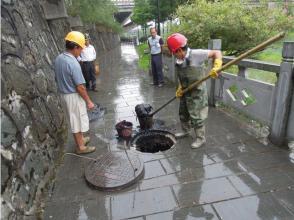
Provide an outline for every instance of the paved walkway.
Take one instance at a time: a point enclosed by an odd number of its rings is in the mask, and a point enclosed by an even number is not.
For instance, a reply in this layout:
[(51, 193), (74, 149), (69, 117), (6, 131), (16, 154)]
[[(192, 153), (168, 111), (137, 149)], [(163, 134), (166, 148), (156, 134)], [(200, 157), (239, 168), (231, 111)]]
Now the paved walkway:
[[(258, 219), (294, 219), (294, 164), (289, 158), (289, 152), (270, 145), (262, 145), (253, 137), (244, 132), (240, 123), (220, 110), (210, 109), (207, 127), (207, 143), (205, 147), (192, 150), (190, 146), (192, 139), (189, 137), (178, 141), (174, 149), (165, 152), (152, 154), (144, 153), (138, 153), (145, 163), (145, 174), (143, 179), (133, 186), (118, 192), (104, 192), (92, 189), (86, 184), (84, 177), (84, 167), (89, 161), (71, 156), (66, 156), (58, 171), (53, 191), (45, 205), (44, 219), (84, 220), (89, 219), (134, 219), (138, 220), (201, 219), (249, 220)], [(138, 70), (136, 62), (138, 58), (133, 46), (122, 46), (122, 58), (113, 60), (109, 72), (100, 74), (98, 87), (100, 92), (90, 94), (93, 99), (107, 108), (107, 114), (101, 119), (90, 124), (91, 128), (90, 134), (92, 141), (97, 147), (97, 151), (89, 156), (96, 158), (107, 151), (120, 151), (124, 149), (125, 143), (117, 140), (114, 125), (121, 120), (127, 120), (138, 126), (134, 110), (136, 104), (148, 103), (156, 108), (174, 95), (175, 89), (173, 85), (168, 84), (161, 88), (152, 87), (148, 84), (151, 80), (149, 75)], [(173, 133), (179, 128), (178, 107), (178, 101), (175, 101), (156, 115)], [(74, 148), (71, 135), (66, 152), (73, 152)]]

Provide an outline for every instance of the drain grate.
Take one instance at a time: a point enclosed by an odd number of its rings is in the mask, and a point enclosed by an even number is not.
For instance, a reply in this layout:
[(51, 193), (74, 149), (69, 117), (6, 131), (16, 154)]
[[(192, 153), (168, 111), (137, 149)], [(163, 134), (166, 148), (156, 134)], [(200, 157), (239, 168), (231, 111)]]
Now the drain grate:
[(167, 131), (157, 130), (147, 130), (149, 131), (144, 131), (139, 133), (132, 139), (131, 143), (133, 147), (137, 150), (141, 152), (150, 153), (154, 153), (168, 150), (174, 146), (176, 142), (175, 136), (171, 133)]

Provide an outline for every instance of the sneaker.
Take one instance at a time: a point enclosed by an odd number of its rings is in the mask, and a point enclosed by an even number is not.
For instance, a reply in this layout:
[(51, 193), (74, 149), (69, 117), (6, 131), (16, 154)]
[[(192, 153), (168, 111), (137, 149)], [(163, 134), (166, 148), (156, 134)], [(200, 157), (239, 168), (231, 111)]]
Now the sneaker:
[(157, 87), (162, 87), (164, 85), (161, 83), (157, 85), (159, 86)]
[(90, 137), (84, 137), (83, 139), (84, 145), (87, 145), (90, 141)]
[(196, 141), (191, 144), (191, 148), (194, 149), (199, 148), (205, 144), (206, 142), (206, 140), (201, 138), (197, 138)]
[(92, 146), (86, 146), (86, 148), (82, 150), (78, 149), (76, 151), (77, 154), (85, 154), (94, 152), (96, 149), (96, 147)]
[(151, 82), (153, 83), (149, 83), (150, 85), (157, 86), (159, 84), (157, 83)]

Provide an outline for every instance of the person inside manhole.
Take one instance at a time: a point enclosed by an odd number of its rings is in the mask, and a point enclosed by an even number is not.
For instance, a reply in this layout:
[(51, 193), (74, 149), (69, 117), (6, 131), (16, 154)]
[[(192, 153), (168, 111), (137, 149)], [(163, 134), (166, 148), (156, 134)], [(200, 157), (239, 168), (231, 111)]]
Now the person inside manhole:
[(70, 122), (71, 130), (73, 134), (76, 144), (76, 153), (79, 154), (89, 153), (94, 152), (96, 148), (92, 146), (85, 146), (90, 140), (88, 136), (84, 138), (83, 133), (89, 131), (89, 121), (87, 112), (87, 108), (92, 109), (94, 108), (94, 104), (89, 97), (86, 89), (84, 85), (85, 84), (85, 80), (82, 73), (81, 68), (76, 58), (81, 54), (82, 49), (85, 47), (85, 39), (84, 35), (80, 32), (76, 31), (71, 31), (65, 36), (66, 45), (65, 43), (66, 51), (57, 56), (54, 63), (55, 78), (56, 80), (58, 89), (61, 94), (61, 96), (65, 102)]
[(208, 116), (208, 98), (206, 84), (204, 83), (191, 91), (183, 94), (183, 89), (187, 88), (192, 83), (201, 79), (206, 76), (205, 71), (205, 62), (210, 58), (214, 59), (213, 66), (209, 73), (214, 78), (218, 77), (218, 71), (222, 66), (222, 55), (221, 51), (217, 50), (191, 49), (187, 45), (188, 40), (185, 36), (179, 33), (174, 33), (167, 38), (167, 44), (170, 52), (174, 54), (176, 58), (176, 70), (179, 81), (179, 85), (176, 93), (176, 97), (181, 99), (180, 100), (179, 114), (181, 123), (182, 130), (183, 131), (175, 134), (176, 138), (186, 137), (189, 134), (191, 129), (194, 129), (196, 135), (196, 139), (191, 146), (193, 148), (198, 148), (204, 145), (206, 141), (205, 134), (205, 125), (204, 123)]

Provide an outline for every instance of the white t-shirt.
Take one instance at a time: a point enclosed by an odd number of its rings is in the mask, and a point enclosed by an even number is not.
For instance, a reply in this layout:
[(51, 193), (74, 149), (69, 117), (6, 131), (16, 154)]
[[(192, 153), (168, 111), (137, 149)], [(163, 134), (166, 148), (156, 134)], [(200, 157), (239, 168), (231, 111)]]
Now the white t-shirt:
[(78, 61), (88, 62), (90, 61), (94, 61), (96, 58), (96, 52), (94, 47), (90, 44), (84, 48), (81, 53), (80, 58), (79, 56)]
[[(186, 57), (184, 58), (188, 58), (190, 55), (190, 66), (198, 67), (202, 65), (207, 59), (208, 61), (208, 55), (211, 50), (205, 49), (192, 49), (188, 48), (187, 51)], [(176, 59), (176, 62), (179, 64), (183, 62), (183, 60), (180, 60)]]

